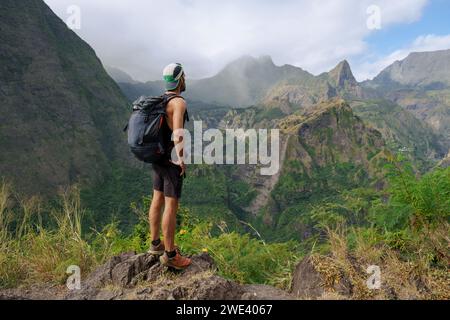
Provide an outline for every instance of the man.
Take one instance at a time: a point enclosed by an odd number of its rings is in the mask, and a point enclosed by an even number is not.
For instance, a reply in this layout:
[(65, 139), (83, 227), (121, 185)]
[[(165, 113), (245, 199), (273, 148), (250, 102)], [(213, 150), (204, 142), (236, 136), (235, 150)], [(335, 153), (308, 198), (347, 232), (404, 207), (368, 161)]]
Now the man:
[[(165, 142), (170, 145), (167, 159), (161, 163), (157, 164), (153, 164), (153, 198), (149, 214), (150, 226), (152, 241), (151, 247), (148, 253), (160, 255), (161, 264), (180, 270), (187, 268), (191, 263), (191, 259), (182, 256), (178, 248), (176, 248), (174, 243), (176, 224), (176, 216), (181, 195), (182, 185), (186, 167), (183, 160), (183, 131), (185, 118), (187, 113), (185, 100), (179, 95), (186, 90), (185, 75), (182, 65), (173, 63), (167, 66), (163, 72), (166, 88), (166, 96), (168, 101), (166, 109), (166, 120), (163, 128), (164, 132)], [(164, 244), (160, 239), (161, 211), (164, 204), (164, 212), (162, 218), (162, 230), (164, 237)], [(173, 148), (175, 148), (177, 159), (170, 159)]]

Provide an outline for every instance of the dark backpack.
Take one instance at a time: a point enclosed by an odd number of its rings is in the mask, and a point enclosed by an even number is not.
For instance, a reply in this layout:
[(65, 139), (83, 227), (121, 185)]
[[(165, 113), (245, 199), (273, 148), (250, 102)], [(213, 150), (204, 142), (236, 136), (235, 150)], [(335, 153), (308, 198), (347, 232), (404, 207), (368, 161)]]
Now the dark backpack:
[(180, 96), (174, 94), (172, 95), (165, 95), (157, 97), (141, 97), (133, 103), (133, 111), (127, 125), (124, 130), (128, 135), (128, 143), (131, 151), (138, 160), (148, 163), (156, 163), (160, 162), (165, 158), (170, 158), (169, 142), (164, 135), (164, 126), (166, 122), (166, 109), (167, 105), (172, 99)]

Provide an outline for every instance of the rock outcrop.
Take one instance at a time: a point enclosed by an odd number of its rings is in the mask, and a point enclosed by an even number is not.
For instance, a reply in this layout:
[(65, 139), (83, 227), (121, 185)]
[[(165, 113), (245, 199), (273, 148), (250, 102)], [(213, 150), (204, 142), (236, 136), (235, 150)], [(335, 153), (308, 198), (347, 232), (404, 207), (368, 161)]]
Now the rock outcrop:
[(317, 261), (314, 261), (314, 257), (305, 257), (297, 266), (293, 274), (292, 280), (291, 293), (298, 297), (302, 297), (306, 299), (316, 299), (327, 296), (331, 292), (338, 295), (349, 297), (351, 294), (351, 285), (348, 278), (344, 277), (342, 272), (335, 268), (328, 266), (328, 270), (324, 270), (319, 267)]
[(169, 269), (161, 265), (157, 256), (146, 254), (125, 253), (114, 257), (91, 273), (87, 278), (81, 281), (81, 289), (70, 291), (64, 287), (37, 287), (24, 290), (20, 289), (8, 290), (0, 292), (0, 299), (16, 300), (29, 299), (40, 299), (49, 300), (53, 299), (74, 300), (267, 300), (291, 300), (296, 298), (287, 292), (270, 286), (262, 285), (242, 285), (219, 276), (216, 273), (216, 266), (212, 258), (206, 253), (192, 257), (192, 265), (184, 271), (177, 271)]
[[(402, 261), (391, 252), (383, 259), (378, 261), (376, 265), (370, 264), (366, 258), (359, 257), (347, 251), (344, 255), (337, 256), (332, 254), (327, 256), (313, 254), (304, 258), (297, 266), (292, 276), (291, 293), (300, 299), (339, 300), (427, 300), (443, 299), (448, 300), (450, 296), (448, 272), (437, 269), (427, 272), (420, 271), (417, 265), (410, 261)], [(376, 267), (379, 271), (376, 281)]]

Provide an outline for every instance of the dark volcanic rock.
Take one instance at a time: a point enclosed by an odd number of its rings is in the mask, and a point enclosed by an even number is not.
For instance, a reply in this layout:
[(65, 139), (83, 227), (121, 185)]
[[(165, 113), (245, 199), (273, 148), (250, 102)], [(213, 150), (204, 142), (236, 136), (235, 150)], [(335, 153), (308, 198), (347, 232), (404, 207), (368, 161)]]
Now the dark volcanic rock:
[(66, 288), (52, 288), (52, 290), (22, 290), (18, 289), (0, 292), (0, 299), (16, 300), (21, 299), (42, 299), (47, 300), (56, 299), (79, 300), (225, 300), (262, 300), (273, 299), (278, 300), (295, 299), (289, 293), (269, 286), (261, 285), (242, 285), (219, 276), (215, 274), (216, 266), (212, 258), (207, 254), (192, 256), (192, 265), (184, 271), (177, 271), (169, 269), (161, 265), (157, 256), (146, 254), (125, 253), (110, 259), (107, 263), (98, 268), (84, 280), (82, 280), (82, 289), (68, 292)]
[(297, 266), (293, 276), (292, 285), (292, 293), (298, 296), (318, 297), (322, 295), (324, 291), (321, 277), (314, 267), (309, 259), (303, 259)]
[(154, 255), (142, 254), (133, 256), (126, 260), (116, 265), (113, 269), (111, 273), (111, 279), (113, 284), (124, 286), (124, 287), (130, 285), (135, 278), (140, 275), (158, 262), (158, 258)]
[(212, 258), (207, 254), (192, 256), (192, 265), (187, 269), (183, 271), (170, 270), (160, 264), (157, 256), (146, 254), (128, 254), (115, 257), (92, 273), (85, 283), (81, 291), (69, 293), (66, 298), (72, 299), (99, 299), (104, 300), (123, 299), (152, 300), (156, 299), (163, 300), (171, 299), (208, 300), (231, 299), (291, 299), (294, 298), (284, 291), (267, 286), (251, 285), (244, 286), (215, 275), (216, 266)]
[[(294, 272), (292, 280), (291, 293), (298, 297), (309, 299), (315, 299), (323, 297), (326, 292), (334, 292), (342, 296), (346, 296), (347, 297), (351, 295), (351, 286), (348, 280), (341, 274), (333, 279), (330, 284), (330, 279), (327, 279), (327, 274), (324, 272), (319, 272), (316, 265), (311, 257), (305, 257), (297, 266)], [(336, 273), (336, 270), (325, 270), (331, 273)], [(338, 274), (339, 270), (337, 270)]]

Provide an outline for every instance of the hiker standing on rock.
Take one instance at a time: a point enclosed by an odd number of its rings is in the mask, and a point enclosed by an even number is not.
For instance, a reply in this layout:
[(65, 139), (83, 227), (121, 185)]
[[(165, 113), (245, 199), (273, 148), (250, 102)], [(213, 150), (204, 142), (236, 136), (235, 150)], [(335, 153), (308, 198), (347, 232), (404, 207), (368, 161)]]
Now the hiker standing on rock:
[[(179, 250), (174, 243), (176, 224), (176, 216), (181, 195), (183, 180), (185, 175), (186, 167), (183, 158), (183, 134), (184, 124), (187, 117), (187, 106), (185, 100), (179, 95), (186, 90), (185, 74), (182, 65), (177, 63), (169, 64), (164, 70), (163, 74), (165, 82), (166, 92), (163, 96), (166, 102), (165, 117), (165, 121), (161, 121), (161, 129), (163, 133), (164, 144), (169, 145), (168, 152), (165, 152), (165, 156), (163, 160), (157, 163), (153, 163), (153, 197), (149, 214), (151, 236), (152, 240), (151, 247), (149, 251), (150, 254), (160, 255), (160, 260), (163, 265), (180, 270), (187, 268), (191, 263), (191, 259), (182, 256)], [(160, 239), (160, 233), (161, 219), (162, 221), (162, 230), (164, 237), (164, 243)], [(171, 155), (175, 147), (176, 159), (171, 159)], [(165, 210), (161, 216), (163, 206)]]

